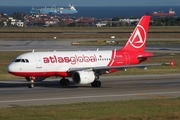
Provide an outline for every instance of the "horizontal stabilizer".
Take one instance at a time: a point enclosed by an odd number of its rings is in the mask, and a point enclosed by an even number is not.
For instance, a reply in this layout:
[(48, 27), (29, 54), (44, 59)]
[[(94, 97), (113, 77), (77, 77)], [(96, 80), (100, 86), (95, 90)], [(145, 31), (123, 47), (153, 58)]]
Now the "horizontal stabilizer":
[(175, 56), (175, 54), (161, 54), (163, 55), (159, 55), (147, 56), (140, 56), (137, 58), (149, 58), (158, 57), (171, 56)]

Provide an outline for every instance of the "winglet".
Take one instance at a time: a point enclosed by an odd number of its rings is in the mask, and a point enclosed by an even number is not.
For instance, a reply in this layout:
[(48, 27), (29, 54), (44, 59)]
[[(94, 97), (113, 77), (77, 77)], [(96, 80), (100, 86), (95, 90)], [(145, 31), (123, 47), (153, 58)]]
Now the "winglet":
[(169, 63), (165, 63), (161, 65), (172, 65), (170, 66), (174, 67), (174, 64), (175, 60), (173, 60)]
[(170, 66), (174, 67), (174, 64), (175, 60), (170, 61), (172, 62), (160, 64), (163, 65), (172, 65)]
[(171, 66), (174, 67), (174, 64), (175, 60), (172, 60), (170, 63)]

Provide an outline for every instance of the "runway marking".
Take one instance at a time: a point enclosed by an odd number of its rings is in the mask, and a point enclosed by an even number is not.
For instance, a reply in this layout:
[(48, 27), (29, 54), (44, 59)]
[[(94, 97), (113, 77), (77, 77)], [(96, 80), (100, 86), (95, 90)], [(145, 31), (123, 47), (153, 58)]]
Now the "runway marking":
[(98, 98), (113, 97), (123, 97), (132, 96), (136, 96), (141, 94), (146, 95), (157, 95), (172, 94), (180, 94), (180, 91), (176, 92), (178, 91), (174, 92), (165, 92), (149, 93), (144, 93), (128, 94), (122, 94), (108, 95), (92, 96), (87, 96), (71, 97), (66, 97), (54, 98), (50, 98), (34, 99), (18, 100), (12, 100), (4, 101), (0, 101), (0, 103), (11, 103), (26, 102), (31, 102), (40, 101), (44, 101), (59, 100), (66, 100), (75, 99), (79, 99), (94, 98)]

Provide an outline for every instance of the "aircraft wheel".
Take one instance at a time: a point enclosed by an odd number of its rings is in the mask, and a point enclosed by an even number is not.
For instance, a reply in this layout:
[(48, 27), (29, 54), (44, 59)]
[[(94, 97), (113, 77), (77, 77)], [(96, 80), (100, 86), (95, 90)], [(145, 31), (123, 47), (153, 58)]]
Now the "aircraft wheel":
[(68, 86), (69, 84), (69, 80), (67, 79), (61, 79), (60, 81), (60, 85), (63, 86)]
[(34, 84), (30, 83), (28, 86), (28, 88), (34, 88)]
[(99, 81), (93, 81), (95, 82), (91, 83), (91, 86), (94, 87), (101, 87), (101, 82)]

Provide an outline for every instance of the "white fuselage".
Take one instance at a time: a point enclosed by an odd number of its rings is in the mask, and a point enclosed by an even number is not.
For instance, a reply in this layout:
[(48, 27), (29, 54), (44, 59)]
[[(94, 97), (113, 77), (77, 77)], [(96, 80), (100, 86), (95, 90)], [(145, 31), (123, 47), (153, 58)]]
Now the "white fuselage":
[[(45, 75), (50, 76), (54, 75), (63, 76), (68, 76), (67, 73), (69, 69), (85, 67), (92, 67), (107, 66), (111, 66), (114, 62), (115, 58), (119, 57), (121, 59), (119, 59), (117, 64), (119, 65), (124, 64), (123, 55), (118, 55), (117, 57), (116, 50), (111, 50), (113, 51), (76, 51), (56, 52), (32, 52), (23, 54), (17, 57), (8, 67), (9, 71), (15, 75), (22, 76), (32, 76), (33, 73), (35, 77), (36, 76), (40, 76)], [(28, 60), (28, 62), (25, 61)]]

